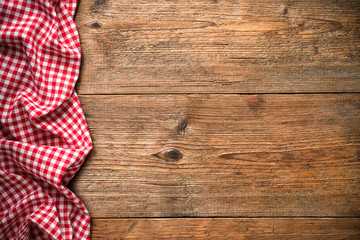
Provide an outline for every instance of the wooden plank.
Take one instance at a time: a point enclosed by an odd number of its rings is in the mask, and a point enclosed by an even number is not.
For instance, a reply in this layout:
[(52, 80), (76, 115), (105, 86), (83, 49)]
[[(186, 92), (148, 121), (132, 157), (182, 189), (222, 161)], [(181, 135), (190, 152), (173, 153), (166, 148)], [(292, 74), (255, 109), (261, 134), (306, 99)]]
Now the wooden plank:
[(289, 239), (293, 240), (314, 239), (320, 240), (343, 239), (360, 239), (360, 220), (357, 218), (353, 219), (345, 218), (335, 219), (337, 218), (309, 219), (304, 218), (296, 219), (281, 219), (277, 218), (273, 219), (234, 218), (205, 218), (201, 219), (185, 218), (176, 218), (174, 219), (94, 219), (92, 223), (92, 239), (173, 239), (244, 239), (249, 240), (254, 239), (259, 240), (272, 239)]
[(276, 94), (254, 95), (220, 94), (176, 94), (172, 95), (148, 95), (84, 96), (80, 97), (94, 142), (94, 149), (70, 187), (87, 206), (92, 217), (122, 217), (245, 216), (360, 216), (360, 163), (359, 159), (360, 131), (360, 94)]
[(93, 0), (79, 2), (76, 20), (79, 29), (83, 54), (83, 66), (77, 91), (81, 94), (155, 93), (197, 93), (202, 92), (233, 93), (336, 92), (360, 92), (360, 23), (359, 18), (360, 0), (312, 0), (304, 1), (268, 0), (255, 1), (251, 0), (194, 0), (182, 1), (154, 0), (150, 1), (140, 0)]

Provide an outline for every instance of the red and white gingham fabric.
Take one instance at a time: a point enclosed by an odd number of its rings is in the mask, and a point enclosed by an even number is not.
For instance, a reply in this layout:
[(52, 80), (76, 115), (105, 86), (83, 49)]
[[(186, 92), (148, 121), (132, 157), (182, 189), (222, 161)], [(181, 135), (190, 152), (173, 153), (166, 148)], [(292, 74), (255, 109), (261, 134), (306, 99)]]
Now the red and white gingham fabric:
[(92, 146), (91, 140), (78, 97), (74, 91), (74, 86), (79, 74), (81, 55), (78, 33), (73, 18), (77, 2), (73, 0), (0, 0), (0, 7), (0, 240), (13, 239), (90, 239), (90, 220), (88, 212), (83, 204), (66, 186), (80, 167)]

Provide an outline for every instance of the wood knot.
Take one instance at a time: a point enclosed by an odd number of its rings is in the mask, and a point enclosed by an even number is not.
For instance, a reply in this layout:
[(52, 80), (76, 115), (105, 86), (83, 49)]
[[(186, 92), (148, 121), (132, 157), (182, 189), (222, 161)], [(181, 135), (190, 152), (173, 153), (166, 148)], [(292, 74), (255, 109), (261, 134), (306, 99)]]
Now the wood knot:
[(181, 152), (176, 149), (172, 150), (167, 152), (167, 157), (173, 160), (177, 160), (181, 158), (182, 155)]
[(177, 127), (177, 133), (182, 134), (184, 134), (188, 124), (188, 118), (183, 118), (185, 119), (182, 119), (179, 123)]
[(98, 23), (96, 22), (92, 24), (91, 23), (90, 27), (96, 29), (102, 28), (100, 27), (102, 26)]
[(263, 95), (259, 94), (255, 94), (257, 95), (245, 95), (244, 98), (246, 102), (250, 109), (255, 110), (259, 110), (259, 109), (264, 102)]
[(319, 52), (318, 46), (314, 46), (314, 55), (317, 55)]
[(105, 4), (105, 0), (96, 0), (95, 3), (96, 6), (100, 6), (104, 4)]
[(93, 5), (92, 5), (90, 9), (93, 13), (96, 13), (100, 12), (103, 7), (104, 5), (105, 7), (106, 1), (107, 0), (95, 0)]
[(183, 155), (182, 154), (179, 150), (174, 148), (169, 148), (171, 149), (166, 149), (159, 152), (153, 155), (161, 159), (168, 161), (177, 161), (182, 158)]

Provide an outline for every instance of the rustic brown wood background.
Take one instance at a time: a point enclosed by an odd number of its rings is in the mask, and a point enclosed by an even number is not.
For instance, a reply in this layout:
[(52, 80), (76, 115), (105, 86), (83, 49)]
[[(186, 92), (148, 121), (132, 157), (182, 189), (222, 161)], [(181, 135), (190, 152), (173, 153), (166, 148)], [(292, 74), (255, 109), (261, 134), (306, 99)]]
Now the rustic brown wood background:
[(356, 0), (156, 0), (81, 0), (78, 7), (76, 21), (80, 33), (83, 56), (81, 75), (77, 88), (94, 142), (94, 149), (70, 186), (89, 209), (92, 219), (92, 239), (327, 239), (360, 239), (360, 1)]

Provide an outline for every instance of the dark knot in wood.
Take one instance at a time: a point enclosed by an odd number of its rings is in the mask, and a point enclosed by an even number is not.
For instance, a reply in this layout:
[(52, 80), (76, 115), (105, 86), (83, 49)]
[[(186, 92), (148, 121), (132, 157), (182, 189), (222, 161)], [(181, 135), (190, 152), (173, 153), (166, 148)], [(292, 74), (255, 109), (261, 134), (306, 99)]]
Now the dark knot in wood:
[(96, 0), (95, 3), (96, 6), (100, 6), (104, 4), (105, 2), (105, 0)]
[(101, 25), (99, 23), (95, 22), (96, 23), (93, 23), (89, 26), (92, 28), (97, 29), (101, 28)]
[(177, 132), (180, 134), (184, 134), (185, 132), (185, 130), (188, 124), (188, 118), (183, 118), (185, 119), (182, 119), (179, 123), (177, 127)]
[(283, 12), (283, 14), (287, 14), (288, 12), (288, 8), (286, 7), (284, 7)]
[(183, 156), (181, 152), (178, 149), (172, 148), (170, 149), (163, 150), (153, 155), (161, 159), (163, 159), (169, 161), (175, 161), (179, 160)]
[(181, 158), (182, 155), (181, 152), (176, 149), (172, 150), (167, 152), (167, 157), (175, 161)]

